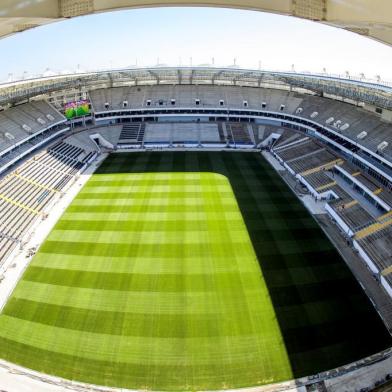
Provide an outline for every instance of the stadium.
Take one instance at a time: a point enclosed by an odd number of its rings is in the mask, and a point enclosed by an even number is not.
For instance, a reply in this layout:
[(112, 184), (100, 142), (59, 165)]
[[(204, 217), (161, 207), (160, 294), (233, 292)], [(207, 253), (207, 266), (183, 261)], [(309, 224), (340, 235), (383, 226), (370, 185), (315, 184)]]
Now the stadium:
[[(0, 391), (211, 391), (226, 390), (269, 391), (388, 391), (392, 382), (392, 85), (384, 81), (323, 74), (207, 66), (161, 66), (126, 68), (52, 75), (0, 83)], [(194, 4), (244, 8), (296, 16), (344, 28), (392, 45), (391, 4), (381, 1), (378, 10), (366, 9), (355, 15), (340, 2), (320, 0), (273, 1), (205, 1)], [(120, 8), (184, 4), (189, 2), (99, 1), (63, 1), (55, 2), (6, 1), (0, 5), (0, 33), (3, 37), (60, 19)]]

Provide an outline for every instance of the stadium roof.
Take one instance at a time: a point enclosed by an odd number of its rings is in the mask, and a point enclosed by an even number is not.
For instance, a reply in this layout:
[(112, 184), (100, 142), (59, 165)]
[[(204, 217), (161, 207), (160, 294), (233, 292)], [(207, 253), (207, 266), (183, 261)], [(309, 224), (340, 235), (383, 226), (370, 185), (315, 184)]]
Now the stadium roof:
[(289, 72), (279, 72), (259, 70), (249, 70), (230, 68), (196, 67), (158, 67), (154, 68), (141, 68), (109, 70), (43, 77), (0, 84), (0, 106), (9, 103), (15, 103), (38, 95), (71, 89), (93, 90), (99, 88), (126, 86), (151, 85), (160, 84), (164, 85), (193, 84), (259, 87), (266, 87), (286, 89), (304, 89), (319, 94), (326, 93), (359, 102), (364, 102), (388, 109), (392, 109), (392, 86), (382, 83), (376, 83), (363, 80), (351, 79), (326, 75)]
[(346, 29), (391, 45), (392, 41), (392, 2), (387, 0), (242, 0), (0, 0), (0, 37), (6, 36), (55, 21), (87, 14), (130, 8), (160, 6), (209, 6), (238, 8), (262, 11), (295, 16)]

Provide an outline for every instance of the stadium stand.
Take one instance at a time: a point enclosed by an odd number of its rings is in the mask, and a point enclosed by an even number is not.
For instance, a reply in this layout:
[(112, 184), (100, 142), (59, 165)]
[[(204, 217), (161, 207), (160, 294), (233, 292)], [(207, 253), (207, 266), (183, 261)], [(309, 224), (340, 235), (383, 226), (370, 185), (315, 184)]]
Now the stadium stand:
[(229, 144), (239, 145), (243, 144), (246, 145), (250, 145), (254, 144), (251, 139), (250, 132), (250, 131), (246, 125), (247, 124), (239, 124), (229, 123), (226, 127), (228, 135), (228, 138)]
[(27, 139), (44, 131), (50, 126), (65, 121), (65, 118), (57, 111), (48, 104), (42, 101), (37, 101), (15, 107), (0, 113), (0, 153)]
[(389, 226), (384, 228), (365, 237), (359, 240), (360, 244), (368, 255), (377, 266), (381, 272), (382, 275), (389, 275), (392, 277), (391, 273), (392, 271), (392, 253), (390, 245), (392, 238), (392, 228), (389, 224)]
[(224, 131), (223, 130), (222, 125), (206, 123), (188, 123), (183, 122), (179, 123), (147, 123), (145, 131), (144, 141), (147, 145), (151, 143), (178, 144), (176, 143), (185, 144), (196, 144), (198, 145), (207, 144), (225, 143)]
[(358, 202), (354, 200), (350, 202), (343, 201), (343, 203), (340, 199), (337, 203), (330, 203), (331, 206), (340, 218), (354, 231), (358, 231), (362, 227), (370, 224), (375, 222), (375, 220)]
[(143, 123), (128, 123), (130, 124), (125, 124), (123, 125), (118, 144), (124, 144), (122, 145), (131, 144), (140, 144), (143, 142), (145, 130), (145, 124)]
[(300, 158), (304, 158), (307, 156), (324, 150), (323, 148), (314, 142), (310, 139), (306, 140), (287, 147), (283, 147), (279, 149), (279, 156), (287, 163), (296, 160)]
[[(65, 117), (44, 101), (31, 102), (0, 112), (0, 172), (22, 157), (66, 132), (71, 124), (72, 136), (57, 142), (24, 163), (0, 180), (0, 265), (17, 246), (24, 246), (25, 239), (35, 222), (45, 217), (54, 202), (97, 155), (106, 145), (101, 143), (97, 135), (103, 138), (116, 149), (168, 147), (226, 147), (230, 148), (267, 147), (299, 182), (305, 186), (315, 198), (325, 200), (328, 213), (340, 227), (348, 244), (353, 244), (365, 261), (372, 273), (386, 290), (392, 297), (392, 254), (390, 248), (392, 237), (392, 192), (385, 183), (381, 183), (356, 161), (308, 132), (289, 129), (284, 121), (277, 127), (267, 121), (263, 124), (241, 117), (243, 110), (261, 110), (293, 115), (301, 119), (310, 119), (331, 129), (376, 152), (381, 141), (388, 141), (388, 146), (378, 155), (391, 159), (391, 125), (381, 122), (379, 118), (363, 109), (330, 99), (286, 91), (260, 88), (189, 85), (160, 85), (156, 86), (120, 87), (93, 90), (89, 92), (95, 118), (91, 127), (66, 121)], [(167, 118), (156, 116), (160, 109), (187, 107), (196, 107), (222, 109), (220, 114), (191, 119)], [(238, 118), (231, 118), (225, 114), (229, 108), (237, 111)], [(134, 111), (138, 114), (130, 120), (130, 111)], [(142, 110), (152, 110), (150, 118)]]
[[(158, 86), (144, 86), (136, 88), (128, 87), (121, 87), (109, 89), (100, 89), (91, 91), (90, 96), (96, 113), (114, 110), (120, 111), (124, 111), (124, 101), (127, 101), (127, 109), (167, 107), (194, 107), (196, 100), (200, 100), (198, 106), (203, 107), (217, 108), (221, 106), (227, 107), (257, 109), (261, 108), (261, 102), (268, 102), (268, 110), (273, 110), (280, 111), (281, 104), (285, 106), (285, 112), (293, 114), (303, 99), (297, 97), (292, 93), (271, 89), (258, 89), (248, 88), (205, 86), (200, 85), (196, 86), (167, 86), (162, 85)], [(220, 101), (224, 101), (222, 105)]]
[(18, 243), (21, 247), (29, 229), (38, 218), (44, 219), (52, 201), (63, 192), (69, 183), (94, 159), (97, 154), (93, 149), (87, 150), (65, 142), (60, 141), (27, 161), (0, 181), (0, 240), (2, 246), (0, 252), (0, 265)]
[(220, 127), (215, 124), (209, 124), (205, 123), (207, 124), (199, 124), (198, 126), (198, 130), (200, 133), (200, 137), (199, 142), (204, 145), (208, 145), (210, 143), (220, 143), (224, 142), (223, 133), (221, 134), (219, 128)]
[(334, 151), (312, 139), (304, 138), (301, 134), (290, 131), (284, 131), (282, 135), (270, 148), (273, 153), (309, 190), (317, 198), (328, 198), (327, 210), (331, 216), (339, 225), (345, 234), (351, 237), (355, 247), (360, 251), (372, 272), (378, 275), (381, 282), (388, 293), (392, 296), (392, 256), (390, 244), (392, 240), (392, 202), (391, 191), (345, 157), (340, 156)]
[(50, 105), (43, 101), (35, 101), (29, 103), (13, 107), (0, 113), (0, 173), (4, 171), (21, 158), (47, 142), (67, 131), (69, 128), (66, 124), (66, 118)]
[(145, 143), (163, 143), (168, 144), (172, 143), (173, 139), (173, 132), (178, 129), (176, 124), (156, 124), (150, 123), (152, 124), (147, 124), (145, 136)]
[[(144, 86), (136, 88), (128, 87), (120, 87), (108, 89), (99, 89), (90, 92), (90, 96), (98, 118), (100, 114), (112, 112), (121, 112), (143, 108), (148, 109), (179, 107), (194, 107), (197, 99), (198, 106), (204, 108), (218, 108), (222, 106), (226, 108), (240, 108), (248, 110), (264, 110), (268, 112), (280, 112), (315, 121), (352, 140), (375, 152), (390, 159), (392, 158), (392, 142), (391, 123), (382, 123), (377, 115), (354, 105), (321, 97), (265, 88), (259, 89), (243, 87), (205, 86), (200, 85), (174, 86)], [(387, 148), (379, 152), (379, 145), (384, 142), (388, 142)], [(124, 101), (128, 103), (124, 108)]]

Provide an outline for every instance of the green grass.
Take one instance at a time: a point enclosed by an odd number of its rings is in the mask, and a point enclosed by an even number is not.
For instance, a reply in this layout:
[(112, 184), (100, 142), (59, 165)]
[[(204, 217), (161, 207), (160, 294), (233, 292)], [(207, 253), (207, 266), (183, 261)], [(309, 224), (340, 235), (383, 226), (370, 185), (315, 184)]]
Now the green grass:
[(75, 380), (132, 389), (183, 390), (220, 389), (259, 385), (293, 378), (338, 366), (385, 348), (391, 343), (388, 334), (360, 288), (336, 252), (313, 220), (268, 165), (256, 153), (193, 153), (139, 153), (111, 155), (73, 201), (39, 250), (0, 316), (0, 357), (33, 369)]

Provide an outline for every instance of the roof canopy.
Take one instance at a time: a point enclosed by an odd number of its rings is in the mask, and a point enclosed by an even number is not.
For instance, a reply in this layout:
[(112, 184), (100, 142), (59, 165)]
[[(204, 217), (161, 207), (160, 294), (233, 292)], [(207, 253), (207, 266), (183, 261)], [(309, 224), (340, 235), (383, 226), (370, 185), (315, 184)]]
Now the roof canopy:
[(0, 37), (2, 37), (55, 21), (87, 14), (130, 8), (160, 6), (208, 6), (238, 8), (262, 11), (295, 16), (316, 21), (348, 30), (367, 36), (390, 45), (392, 44), (392, 0), (256, 0), (27, 0), (0, 0)]

